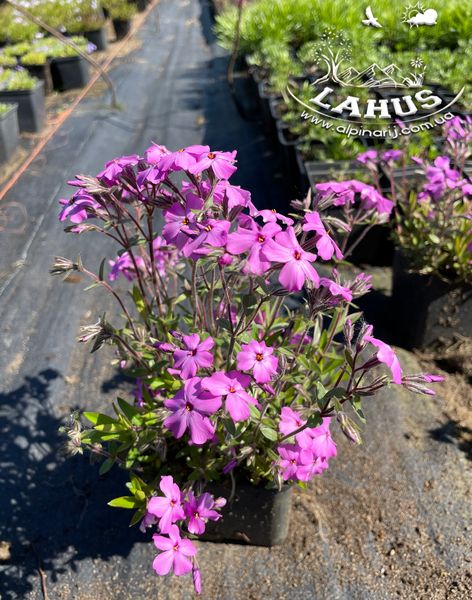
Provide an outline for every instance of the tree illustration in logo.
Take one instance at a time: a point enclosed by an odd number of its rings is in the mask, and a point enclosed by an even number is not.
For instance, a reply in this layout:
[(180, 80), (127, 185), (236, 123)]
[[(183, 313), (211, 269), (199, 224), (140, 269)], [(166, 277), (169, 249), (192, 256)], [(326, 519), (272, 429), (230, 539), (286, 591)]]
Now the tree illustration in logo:
[(316, 83), (322, 83), (330, 80), (343, 86), (343, 81), (339, 78), (339, 74), (342, 64), (351, 59), (351, 43), (342, 32), (331, 30), (325, 30), (320, 39), (315, 45), (313, 49), (313, 56), (315, 64), (320, 66), (324, 64), (327, 70), (326, 74), (317, 80)]

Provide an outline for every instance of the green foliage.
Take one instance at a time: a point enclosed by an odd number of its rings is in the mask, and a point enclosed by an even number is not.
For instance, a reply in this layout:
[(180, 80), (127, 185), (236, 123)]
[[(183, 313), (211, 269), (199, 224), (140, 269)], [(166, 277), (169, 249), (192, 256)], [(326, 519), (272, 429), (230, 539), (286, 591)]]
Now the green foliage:
[(109, 14), (112, 19), (129, 20), (133, 18), (137, 11), (136, 5), (130, 3), (126, 0), (103, 0), (102, 4), (104, 8), (108, 9)]
[(13, 56), (9, 56), (4, 54), (0, 54), (0, 67), (7, 68), (12, 68), (16, 66), (17, 65), (17, 61), (15, 57)]
[(48, 57), (46, 52), (32, 51), (22, 56), (20, 61), (22, 65), (27, 66), (38, 66), (45, 65)]
[(7, 69), (0, 73), (0, 89), (6, 91), (33, 90), (37, 83), (37, 79), (31, 76), (26, 71), (17, 71)]

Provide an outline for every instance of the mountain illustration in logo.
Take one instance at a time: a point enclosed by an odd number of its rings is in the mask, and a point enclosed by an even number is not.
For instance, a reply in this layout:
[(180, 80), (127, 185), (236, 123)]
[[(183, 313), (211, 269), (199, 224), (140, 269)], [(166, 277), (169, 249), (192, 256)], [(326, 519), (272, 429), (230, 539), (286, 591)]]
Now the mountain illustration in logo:
[(374, 63), (360, 72), (352, 66), (347, 68), (338, 75), (338, 83), (344, 86), (371, 88), (389, 88), (393, 87), (408, 88), (421, 87), (423, 83), (424, 73), (410, 73), (408, 77), (403, 76), (401, 70), (393, 63), (385, 67), (381, 67), (376, 63)]

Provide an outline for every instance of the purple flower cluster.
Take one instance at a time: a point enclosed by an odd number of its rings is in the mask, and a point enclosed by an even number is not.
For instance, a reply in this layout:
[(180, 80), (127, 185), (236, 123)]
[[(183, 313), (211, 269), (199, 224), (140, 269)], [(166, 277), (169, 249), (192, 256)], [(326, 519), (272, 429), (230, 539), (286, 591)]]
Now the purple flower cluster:
[(465, 196), (472, 196), (472, 185), (468, 180), (463, 178), (461, 174), (458, 170), (451, 167), (451, 159), (447, 156), (438, 156), (432, 165), (424, 163), (420, 158), (413, 159), (424, 168), (426, 181), (418, 195), (418, 202), (426, 201), (439, 202), (447, 191), (452, 190), (458, 190)]
[(338, 206), (343, 206), (347, 204), (354, 204), (358, 198), (360, 209), (367, 211), (373, 211), (381, 215), (388, 217), (392, 212), (394, 205), (392, 201), (386, 198), (373, 186), (358, 180), (353, 179), (340, 182), (336, 181), (331, 181), (318, 184), (315, 186), (321, 198), (329, 197), (333, 196), (333, 205)]
[(172, 571), (177, 577), (192, 572), (196, 592), (201, 593), (201, 579), (196, 559), (197, 549), (190, 539), (183, 537), (184, 526), (189, 534), (201, 535), (205, 532), (206, 524), (209, 520), (216, 521), (222, 517), (218, 511), (227, 503), (224, 498), (215, 499), (210, 493), (204, 493), (197, 497), (190, 489), (184, 493), (173, 480), (172, 476), (162, 476), (159, 486), (163, 496), (152, 496), (148, 501), (146, 513), (141, 523), (141, 530), (145, 531), (147, 527), (157, 524), (160, 533), (153, 534), (153, 541), (156, 547), (160, 552), (153, 561), (153, 567), (157, 574), (163, 576)]
[(282, 407), (279, 430), (288, 439), (294, 433), (295, 443), (280, 444), (277, 449), (279, 455), (278, 468), (284, 481), (308, 481), (328, 468), (329, 459), (335, 457), (337, 453), (336, 445), (331, 436), (329, 429), (331, 418), (325, 418), (320, 426), (312, 428), (306, 427), (306, 421), (301, 418), (299, 414), (288, 407)]

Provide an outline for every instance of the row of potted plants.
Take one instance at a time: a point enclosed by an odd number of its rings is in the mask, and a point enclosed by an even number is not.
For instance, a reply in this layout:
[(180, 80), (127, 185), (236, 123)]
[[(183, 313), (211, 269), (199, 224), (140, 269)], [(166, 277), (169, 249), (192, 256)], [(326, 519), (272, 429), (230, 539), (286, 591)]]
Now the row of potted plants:
[[(369, 274), (346, 279), (338, 268), (364, 231), (392, 214), (395, 204), (374, 185), (353, 181), (320, 183), (315, 195), (293, 203), (290, 216), (254, 207), (249, 192), (229, 182), (236, 169), (236, 152), (216, 152), (205, 146), (191, 146), (174, 152), (154, 143), (143, 156), (132, 155), (111, 160), (97, 176), (77, 176), (70, 184), (76, 189), (71, 198), (61, 200), (60, 221), (70, 222), (66, 230), (79, 235), (105, 235), (117, 245), (117, 256), (108, 262), (104, 258), (96, 274), (79, 260), (55, 259), (52, 274), (81, 273), (113, 297), (121, 313), (112, 324), (105, 315), (83, 329), (80, 341), (91, 345), (92, 353), (111, 343), (115, 350), (115, 364), (136, 380), (136, 389), (129, 398), (119, 397), (112, 412), (76, 414), (65, 430), (72, 455), (87, 450), (102, 461), (102, 474), (117, 464), (131, 473), (126, 494), (111, 501), (109, 505), (133, 510), (132, 524), (155, 531), (153, 539), (157, 555), (152, 566), (157, 575), (192, 573), (196, 593), (201, 592), (201, 578), (193, 539), (229, 539), (266, 546), (283, 541), (288, 529), (290, 488), (322, 474), (337, 455), (336, 437), (344, 434), (353, 444), (361, 442), (361, 427), (365, 420), (362, 404), (387, 386), (399, 386), (420, 394), (435, 394), (430, 385), (441, 378), (426, 373), (405, 374), (393, 349), (374, 335), (373, 327), (363, 321), (355, 302), (372, 287)], [(396, 198), (399, 238), (408, 256), (418, 228), (423, 230), (419, 250), (426, 250), (421, 268), (455, 270), (454, 248), (442, 234), (447, 261), (428, 253), (428, 238), (445, 227), (429, 214), (442, 206), (436, 202), (436, 179), (429, 169), (445, 167), (446, 158), (439, 166), (423, 164), (424, 196), (409, 210), (410, 197)], [(470, 211), (470, 197), (466, 182), (447, 171), (455, 183), (448, 200), (458, 237), (464, 238), (464, 226), (458, 217)], [(387, 164), (399, 157), (366, 157), (374, 181), (379, 159)], [(451, 137), (451, 155), (468, 151), (465, 139)], [(461, 255), (460, 273), (471, 255)]]
[[(98, 2), (94, 0), (44, 0), (40, 2), (23, 2), (22, 5), (38, 18), (67, 35), (83, 35), (96, 46), (99, 51), (105, 50), (107, 46), (107, 39), (105, 30), (106, 18), (111, 17), (117, 37), (121, 36), (135, 13), (144, 10), (148, 4), (148, 0), (102, 0)], [(25, 41), (32, 41), (43, 34), (40, 28), (10, 6), (6, 5), (0, 8), (0, 43), (7, 44), (17, 43)]]

